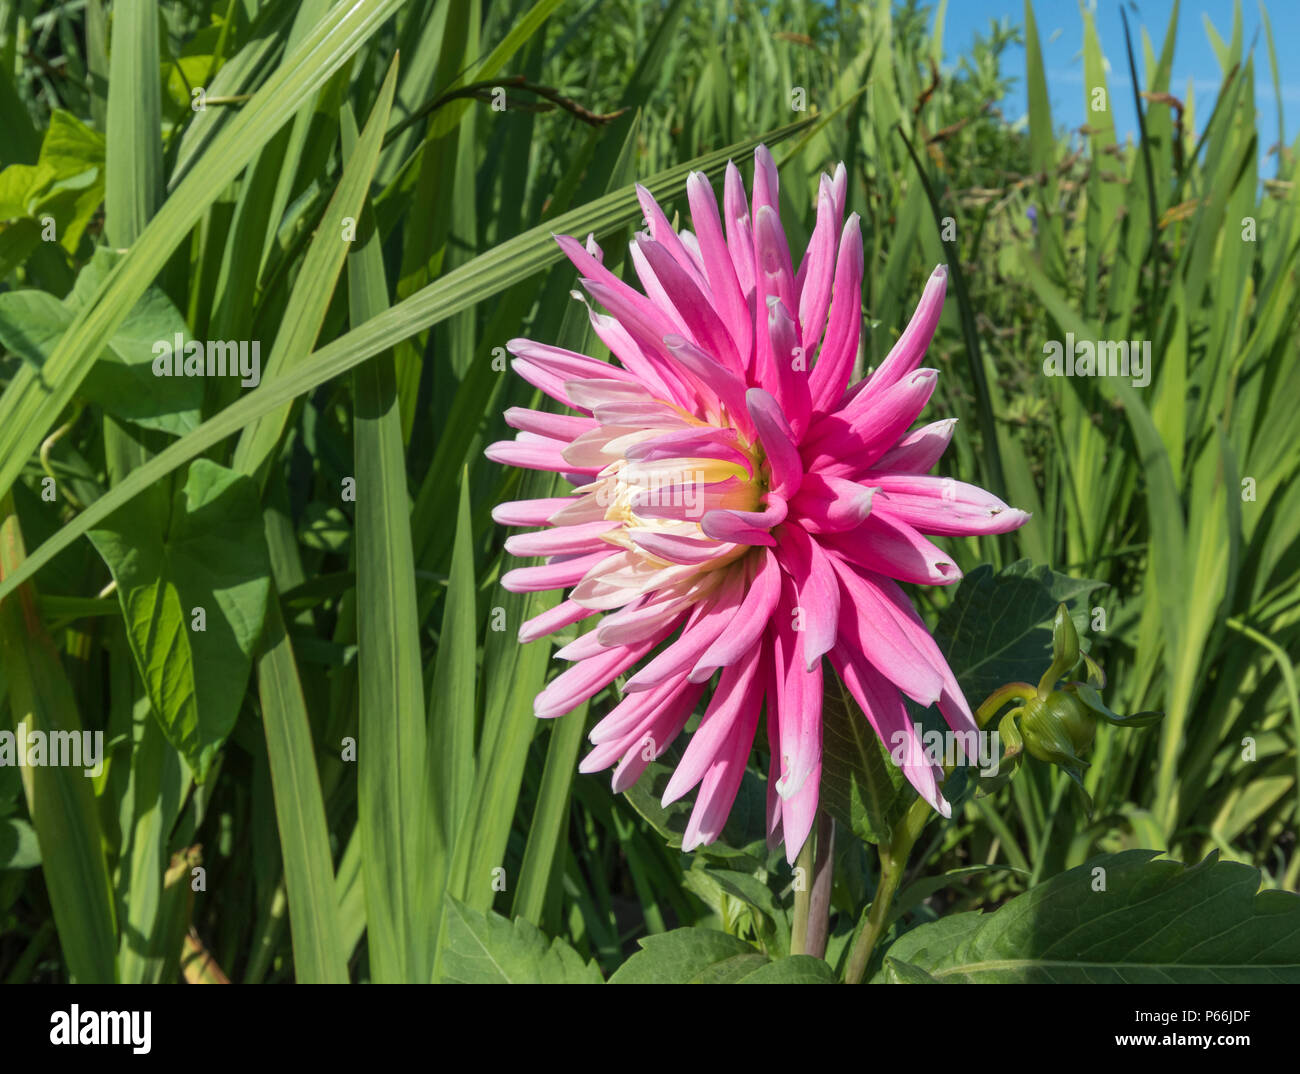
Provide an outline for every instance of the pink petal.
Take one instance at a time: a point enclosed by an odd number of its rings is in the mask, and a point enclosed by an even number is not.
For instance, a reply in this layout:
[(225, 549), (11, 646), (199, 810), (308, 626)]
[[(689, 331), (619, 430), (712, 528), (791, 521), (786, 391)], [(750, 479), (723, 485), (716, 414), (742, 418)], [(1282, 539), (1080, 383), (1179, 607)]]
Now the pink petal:
[(922, 533), (955, 536), (1006, 533), (1026, 523), (1030, 516), (1025, 512), (1011, 508), (987, 491), (951, 478), (921, 475), (877, 474), (871, 479), (881, 490), (873, 502), (873, 511), (907, 523)]
[(499, 524), (509, 526), (537, 526), (545, 524), (556, 511), (569, 506), (577, 502), (571, 497), (552, 497), (506, 502), (498, 505), (492, 509), (492, 519)]
[(638, 200), (644, 214), (651, 238), (665, 249), (667, 253), (691, 278), (695, 286), (707, 294), (708, 286), (697, 270), (692, 256), (687, 249), (649, 190), (638, 183), (635, 187)]
[(631, 530), (630, 535), (634, 543), (650, 553), (670, 562), (697, 565), (705, 563), (731, 551), (729, 547), (711, 539), (706, 540), (649, 530)]
[(814, 414), (826, 413), (837, 405), (850, 379), (858, 350), (862, 313), (863, 250), (858, 216), (855, 212), (847, 220), (839, 244), (829, 321), (819, 356), (810, 376), (811, 407)]
[(915, 728), (897, 691), (850, 645), (836, 646), (831, 658), (837, 673), (868, 719), (885, 748), (902, 768), (905, 776), (921, 796), (944, 817), (951, 817), (951, 806), (940, 793), (934, 768), (924, 759), (924, 751)]
[(724, 669), (719, 684), (698, 728), (692, 736), (663, 794), (662, 805), (666, 807), (692, 789), (718, 761), (726, 763), (731, 751), (727, 748), (743, 737), (746, 718), (752, 712), (754, 725), (750, 726), (747, 746), (752, 744), (753, 731), (761, 701), (761, 678), (758, 674), (759, 664), (756, 649), (743, 660)]
[(507, 538), (504, 549), (512, 555), (522, 557), (554, 555), (601, 551), (614, 551), (607, 542), (601, 541), (601, 537), (620, 528), (619, 524), (602, 520), (577, 526), (559, 527), (532, 533), (515, 535)]
[(492, 461), (505, 465), (563, 473), (578, 472), (595, 475), (600, 468), (573, 467), (563, 456), (563, 443), (544, 438), (522, 439), (532, 435), (524, 433), (516, 441), (498, 441), (488, 446), (483, 454)]
[(810, 472), (803, 477), (797, 494), (790, 504), (791, 513), (810, 534), (835, 533), (856, 528), (869, 515), (875, 490), (847, 479)]
[(782, 815), (782, 827), (785, 837), (787, 861), (793, 866), (811, 831), (816, 818), (822, 770), (822, 764), (819, 759), (813, 766), (797, 791), (787, 798), (778, 798)]
[(802, 344), (807, 355), (812, 356), (825, 330), (835, 266), (836, 242), (839, 229), (835, 221), (835, 209), (829, 181), (823, 175), (819, 190), (816, 223), (810, 240), (800, 280), (798, 315), (802, 333)]
[(941, 264), (934, 271), (928, 281), (911, 319), (898, 340), (878, 369), (872, 373), (862, 394), (872, 398), (901, 380), (920, 365), (937, 327), (942, 310), (946, 290), (947, 269)]
[(717, 357), (718, 361), (732, 371), (742, 370), (743, 366), (730, 334), (714, 309), (710, 299), (691, 278), (688, 272), (671, 257), (665, 247), (649, 240), (639, 240), (636, 244), (645, 257), (669, 300), (678, 312), (689, 334), (704, 351)]
[(776, 606), (781, 592), (780, 571), (774, 555), (765, 549), (755, 556), (758, 565), (749, 584), (742, 602), (736, 612), (734, 629), (723, 631), (697, 661), (689, 676), (691, 682), (704, 682), (711, 676), (716, 668), (730, 666), (757, 644)]
[(755, 277), (753, 239), (746, 196), (740, 173), (733, 163), (728, 162), (725, 175), (724, 190), (724, 216), (726, 241), (740, 289), (752, 311), (750, 295), (755, 290)]
[(772, 395), (760, 388), (748, 389), (745, 396), (746, 406), (754, 423), (772, 471), (771, 490), (787, 498), (799, 489), (804, 472), (801, 458), (795, 444), (794, 434), (786, 422), (780, 406)]
[(643, 730), (636, 743), (625, 752), (612, 777), (612, 789), (617, 793), (624, 791), (637, 780), (651, 761), (664, 753), (684, 727), (694, 710), (703, 691), (702, 687), (685, 685), (676, 696), (658, 709), (651, 724)]
[(960, 580), (962, 573), (949, 556), (909, 525), (886, 515), (876, 514), (869, 517), (856, 529), (828, 537), (828, 547), (860, 566), (898, 580), (915, 584), (946, 585)]
[(572, 586), (582, 580), (590, 569), (619, 554), (616, 548), (607, 545), (604, 549), (588, 554), (569, 557), (558, 557), (545, 565), (512, 569), (502, 576), (500, 583), (503, 588), (513, 593), (535, 592)]
[(796, 440), (801, 438), (808, 426), (811, 408), (809, 388), (809, 369), (810, 355), (805, 353), (799, 341), (797, 326), (782, 303), (770, 297), (767, 323), (766, 370), (759, 376), (759, 386), (772, 392), (778, 400)]
[(847, 476), (868, 467), (893, 445), (927, 405), (937, 383), (937, 370), (927, 369), (914, 372), (861, 406), (865, 391), (844, 409), (824, 418), (812, 428), (801, 452), (809, 469), (837, 476)]
[(693, 380), (715, 396), (727, 410), (732, 420), (743, 433), (752, 434), (753, 430), (744, 401), (745, 383), (710, 356), (679, 335), (670, 334), (664, 337), (664, 342), (673, 356), (685, 369)]
[(779, 534), (779, 556), (797, 591), (797, 604), (801, 619), (802, 651), (806, 668), (811, 671), (823, 655), (835, 644), (840, 614), (840, 588), (830, 561), (819, 545), (799, 525), (791, 523), (781, 527)]
[(518, 407), (512, 407), (505, 410), (504, 417), (506, 424), (513, 428), (534, 433), (556, 439), (571, 439), (596, 427), (596, 421), (590, 418), (571, 415), (557, 414)]
[(567, 599), (556, 606), (526, 621), (519, 627), (518, 638), (520, 644), (525, 644), (573, 624), (596, 614), (594, 610), (585, 608)]
[(707, 535), (721, 541), (771, 547), (776, 543), (768, 531), (785, 520), (788, 512), (785, 500), (775, 493), (767, 493), (768, 505), (763, 511), (746, 511), (726, 509), (717, 509), (706, 512), (700, 522), (701, 527)]
[(917, 703), (927, 707), (937, 701), (944, 688), (944, 682), (925, 654), (919, 651), (886, 607), (887, 602), (878, 585), (838, 558), (831, 555), (829, 560), (843, 588), (838, 625), (837, 648), (859, 654)]
[(923, 622), (899, 586), (885, 578), (876, 576), (872, 579), (898, 625), (908, 633), (912, 642), (939, 675), (944, 685), (938, 703), (940, 709), (950, 726), (956, 731), (977, 731), (978, 727), (961, 690), (942, 653)]
[(699, 603), (677, 640), (668, 646), (626, 682), (625, 692), (647, 689), (675, 676), (683, 677), (732, 620), (741, 597), (741, 577), (732, 574), (722, 585), (716, 596), (710, 603)]
[(731, 371), (742, 378), (748, 365), (753, 340), (752, 315), (736, 276), (736, 270), (724, 236), (715, 197), (706, 177), (699, 171), (688, 177), (687, 189), (692, 219), (699, 241), (701, 254), (712, 295), (724, 324), (732, 338), (740, 364)]
[(872, 464), (876, 470), (922, 474), (930, 470), (938, 461), (950, 443), (958, 419), (950, 418), (934, 422), (907, 434), (893, 447)]
[(574, 665), (552, 680), (537, 696), (534, 703), (535, 715), (542, 718), (554, 718), (562, 715), (596, 694), (645, 655), (663, 637), (655, 637), (632, 645), (615, 647)]
[(761, 689), (749, 689), (743, 702), (740, 716), (730, 738), (725, 757), (705, 774), (694, 808), (683, 835), (682, 850), (688, 852), (700, 845), (712, 843), (721, 834), (742, 782), (760, 714), (762, 695)]
[(743, 467), (752, 477), (752, 468), (748, 457), (737, 448), (738, 438), (736, 430), (694, 426), (684, 429), (667, 432), (629, 447), (626, 453), (628, 459), (651, 462), (669, 459), (706, 457), (731, 462)]

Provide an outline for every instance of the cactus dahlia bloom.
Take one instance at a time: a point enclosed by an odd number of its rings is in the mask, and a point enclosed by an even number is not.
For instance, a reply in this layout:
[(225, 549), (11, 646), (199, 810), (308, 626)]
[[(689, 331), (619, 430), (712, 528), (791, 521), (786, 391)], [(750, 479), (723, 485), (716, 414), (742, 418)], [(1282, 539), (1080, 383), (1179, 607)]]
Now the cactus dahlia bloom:
[(734, 164), (727, 168), (722, 215), (705, 175), (693, 174), (686, 183), (694, 231), (676, 231), (646, 189), (637, 188), (648, 227), (629, 247), (643, 291), (630, 287), (604, 267), (597, 244), (558, 237), (589, 295), (609, 313), (590, 312), (593, 329), (617, 361), (612, 363), (520, 338), (508, 344), (516, 373), (576, 413), (560, 415), (513, 407), (504, 416), (519, 436), (490, 446), (486, 456), (501, 463), (562, 473), (577, 490), (570, 496), (505, 503), (493, 512), (499, 524), (543, 528), (507, 539), (508, 552), (547, 563), (511, 570), (501, 582), (510, 592), (569, 589), (567, 599), (522, 626), (523, 643), (604, 613), (600, 623), (557, 652), (573, 665), (552, 680), (534, 701), (538, 717), (560, 717), (626, 673), (622, 698), (590, 733), (595, 748), (580, 764), (585, 773), (615, 765), (613, 788), (627, 789), (681, 731), (716, 677), (716, 684), (663, 796), (666, 804), (700, 787), (682, 844), (686, 851), (717, 838), (735, 800), (764, 709), (771, 752), (767, 826), (771, 846), (783, 839), (792, 863), (815, 820), (822, 763), (823, 656), (831, 665), (919, 793), (946, 816), (950, 811), (904, 706), (903, 695), (940, 710), (953, 730), (976, 730), (969, 706), (931, 635), (897, 583), (950, 584), (960, 571), (925, 535), (997, 534), (1019, 527), (1029, 517), (977, 487), (927, 474), (952, 438), (953, 419), (909, 430), (934, 391), (937, 370), (918, 367), (938, 322), (946, 286), (944, 267), (931, 276), (913, 318), (883, 363), (866, 379), (849, 385), (859, 343), (863, 254), (857, 214), (845, 220), (846, 171), (821, 179), (815, 228), (800, 265), (794, 266), (778, 213), (777, 170), (767, 149), (756, 151), (752, 208)]

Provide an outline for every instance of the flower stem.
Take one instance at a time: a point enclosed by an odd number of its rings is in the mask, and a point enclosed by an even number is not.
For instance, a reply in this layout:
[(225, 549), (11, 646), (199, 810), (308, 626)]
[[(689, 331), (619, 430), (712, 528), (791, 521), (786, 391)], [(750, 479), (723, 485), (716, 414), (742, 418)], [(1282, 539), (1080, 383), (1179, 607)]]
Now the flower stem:
[(816, 958), (824, 958), (828, 939), (830, 903), (833, 881), (835, 826), (834, 818), (822, 813), (818, 818), (816, 854), (813, 881), (809, 904), (809, 918), (807, 932), (806, 953)]
[(888, 915), (912, 848), (933, 811), (925, 800), (918, 797), (911, 806), (888, 844), (883, 844), (878, 848), (881, 864), (881, 878), (869, 910), (866, 924), (851, 952), (845, 975), (845, 983), (856, 984), (862, 981), (877, 943), (885, 929)]
[(792, 920), (790, 955), (807, 954), (810, 906), (814, 869), (814, 839), (811, 832), (803, 845), (796, 859), (793, 915)]

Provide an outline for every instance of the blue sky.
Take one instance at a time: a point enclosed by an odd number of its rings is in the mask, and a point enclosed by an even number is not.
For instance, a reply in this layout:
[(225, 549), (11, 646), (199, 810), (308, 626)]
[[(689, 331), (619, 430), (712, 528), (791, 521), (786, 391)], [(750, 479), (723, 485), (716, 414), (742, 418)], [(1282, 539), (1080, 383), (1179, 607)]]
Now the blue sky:
[[(1034, 6), (1043, 53), (1055, 126), (1076, 128), (1086, 122), (1082, 51), (1083, 19), (1075, 0), (1037, 0)], [(1204, 25), (1207, 17), (1224, 41), (1230, 42), (1234, 10), (1233, 0), (1182, 0), (1170, 92), (1184, 99), (1191, 78), (1196, 102), (1195, 120), (1198, 134), (1206, 122), (1223, 75)], [(1300, 129), (1300, 68), (1295, 51), (1300, 43), (1300, 4), (1293, 0), (1272, 0), (1266, 4), (1278, 55), (1282, 113), (1287, 145), (1293, 144)], [(1108, 76), (1119, 138), (1137, 137), (1137, 122), (1128, 70), (1119, 0), (1092, 0), (1102, 49), (1110, 65)], [(1274, 176), (1277, 158), (1264, 156), (1278, 138), (1279, 103), (1272, 84), (1272, 73), (1258, 3), (1246, 2), (1242, 6), (1245, 48), (1254, 40), (1256, 103), (1259, 116), (1261, 175)], [(949, 0), (944, 36), (946, 63), (970, 49), (977, 32), (987, 34), (991, 20), (1023, 22), (1022, 0)], [(1158, 56), (1173, 7), (1173, 0), (1137, 0), (1126, 4), (1140, 79), (1145, 79), (1140, 31), (1145, 26)], [(1025, 115), (1024, 48), (1016, 46), (1004, 52), (1004, 70), (1018, 78), (1002, 108), (1007, 120), (1014, 121)]]

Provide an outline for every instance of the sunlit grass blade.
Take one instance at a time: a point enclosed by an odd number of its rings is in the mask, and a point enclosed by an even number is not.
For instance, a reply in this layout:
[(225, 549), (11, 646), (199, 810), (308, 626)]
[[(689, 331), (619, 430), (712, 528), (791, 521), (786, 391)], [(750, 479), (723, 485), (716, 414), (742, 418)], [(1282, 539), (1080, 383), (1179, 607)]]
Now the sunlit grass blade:
[[(41, 851), (41, 863), (62, 951), (72, 980), (77, 983), (112, 983), (118, 980), (116, 915), (89, 772), (75, 765), (28, 764), (21, 769), (23, 787)], [(34, 593), (29, 587), (0, 602), (0, 657), (8, 690), (13, 732), (23, 729), (53, 742), (52, 734), (75, 735), (80, 745), (84, 738), (72, 691), (54, 645), (40, 622)], [(0, 497), (0, 575), (10, 577), (24, 556), (23, 539), (10, 496)]]
[[(359, 682), (358, 831), (372, 979), (378, 982), (426, 980), (431, 972), (431, 915), (422, 915), (417, 904), (430, 897), (429, 829), (423, 677), (404, 451), (392, 356), (385, 352), (354, 372), (358, 674)], [(378, 233), (368, 212), (361, 217), (357, 246), (347, 262), (350, 322), (358, 327), (388, 307), (388, 293)], [(349, 156), (356, 138), (350, 110), (343, 113), (344, 147)]]
[(347, 953), (343, 947), (328, 831), (315, 761), (310, 722), (292, 651), (273, 588), (267, 616), (265, 650), (257, 665), (257, 677), (283, 862), (296, 976), (303, 983), (347, 983)]
[(0, 399), (0, 493), (8, 490), (65, 405), (71, 400), (99, 353), (102, 341), (113, 334), (205, 210), (264, 143), (397, 7), (400, 0), (345, 0), (336, 6), (211, 144), (201, 172), (191, 174), (171, 195), (113, 272), (106, 279), (93, 300), (80, 311), (40, 370), (23, 363)]
[[(396, 82), (397, 64), (394, 59), (363, 133), (350, 155), (335, 194), (327, 206), (294, 285), (271, 352), (263, 370), (263, 378), (277, 378), (302, 363), (317, 339), (348, 251), (348, 240), (361, 214), (378, 159)], [(252, 421), (241, 435), (233, 457), (233, 467), (254, 476), (263, 476), (290, 415), (288, 406)]]
[(162, 201), (163, 187), (162, 146), (160, 130), (159, 19), (157, 0), (125, 0), (114, 5), (107, 114), (105, 223), (111, 242), (120, 247), (130, 246), (142, 233)]

